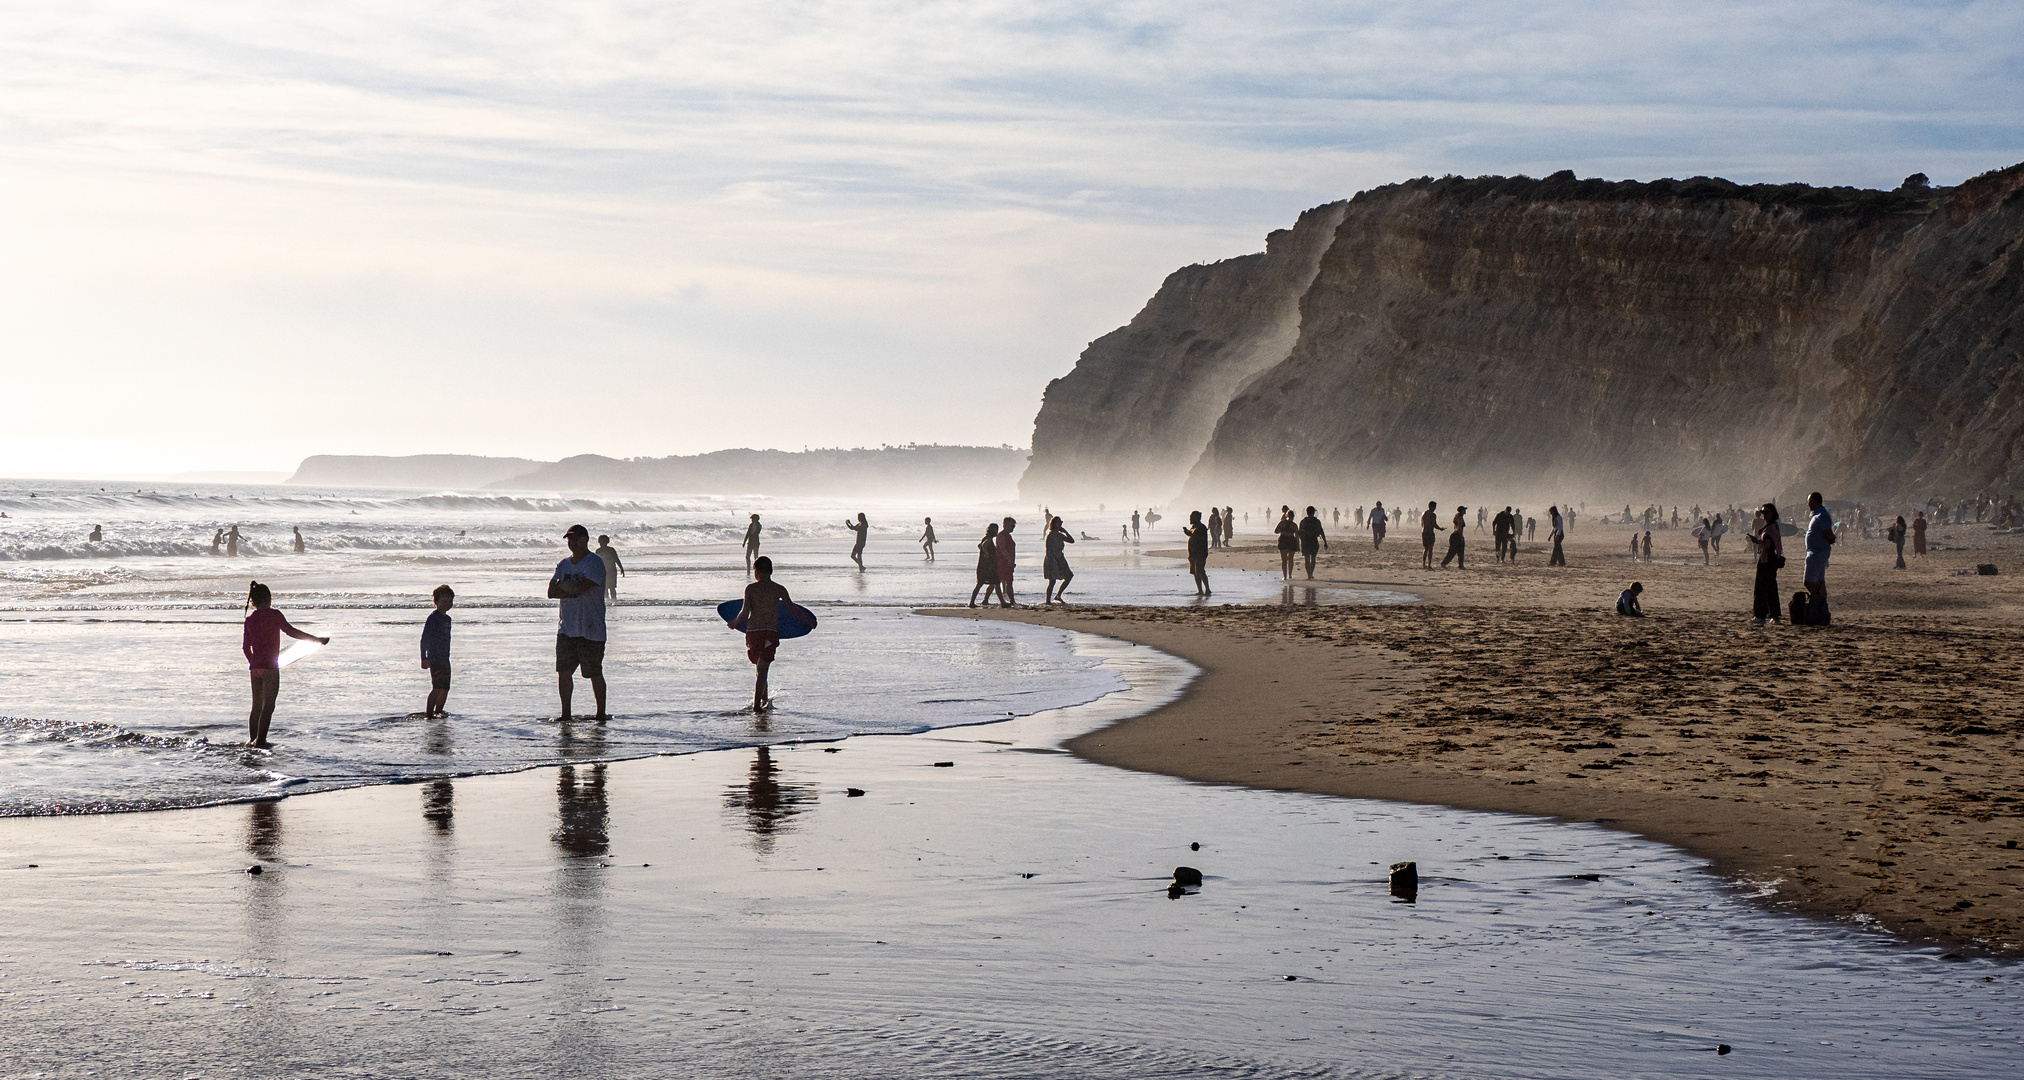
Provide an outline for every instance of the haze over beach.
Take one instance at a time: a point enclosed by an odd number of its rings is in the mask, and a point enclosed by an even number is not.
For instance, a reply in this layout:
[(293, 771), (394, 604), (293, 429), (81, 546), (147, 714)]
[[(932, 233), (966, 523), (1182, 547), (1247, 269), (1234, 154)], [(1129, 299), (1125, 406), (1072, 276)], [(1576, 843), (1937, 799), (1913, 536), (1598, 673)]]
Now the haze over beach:
[(2024, 912), (2024, 669), (2024, 12), (1990, 3), (1816, 5), (930, 4), (419, 9), (345, 0), (311, 10), (94, 4), (14, 12), (0, 64), (8, 424), (0, 432), (0, 1074), (29, 1076), (1989, 1077), (2019, 1072)]

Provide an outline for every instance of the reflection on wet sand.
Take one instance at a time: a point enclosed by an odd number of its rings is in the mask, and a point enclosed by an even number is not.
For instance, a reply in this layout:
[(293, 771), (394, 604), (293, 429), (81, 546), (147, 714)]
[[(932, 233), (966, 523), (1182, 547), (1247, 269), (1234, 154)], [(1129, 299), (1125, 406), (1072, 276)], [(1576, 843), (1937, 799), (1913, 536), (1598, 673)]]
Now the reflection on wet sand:
[(453, 801), (454, 797), (454, 785), (452, 780), (445, 778), (435, 780), (421, 785), (422, 815), (438, 834), (447, 834), (453, 831), (454, 825)]
[(606, 794), (606, 764), (598, 763), (588, 767), (586, 779), (579, 784), (577, 766), (561, 766), (557, 773), (558, 826), (551, 839), (563, 853), (572, 857), (601, 857), (609, 851), (609, 818)]
[(776, 833), (786, 831), (791, 820), (819, 797), (814, 785), (783, 781), (767, 747), (757, 747), (746, 784), (727, 789), (726, 804), (728, 809), (743, 812), (746, 826), (753, 835), (751, 846), (762, 854), (771, 851)]

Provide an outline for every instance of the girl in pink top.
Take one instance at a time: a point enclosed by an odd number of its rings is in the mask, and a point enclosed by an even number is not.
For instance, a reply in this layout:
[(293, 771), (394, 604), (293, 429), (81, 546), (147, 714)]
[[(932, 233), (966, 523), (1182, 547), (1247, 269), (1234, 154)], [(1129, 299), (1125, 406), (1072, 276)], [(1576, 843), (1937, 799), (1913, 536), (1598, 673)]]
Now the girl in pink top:
[(283, 614), (271, 607), (271, 591), (267, 585), (255, 581), (250, 584), (248, 602), (253, 609), (245, 618), (241, 648), (248, 660), (251, 678), (252, 706), (248, 723), (249, 745), (264, 749), (271, 748), (267, 736), (278, 693), (278, 659), (281, 633), (285, 633), (294, 638), (328, 644), (329, 638), (309, 634), (290, 625)]

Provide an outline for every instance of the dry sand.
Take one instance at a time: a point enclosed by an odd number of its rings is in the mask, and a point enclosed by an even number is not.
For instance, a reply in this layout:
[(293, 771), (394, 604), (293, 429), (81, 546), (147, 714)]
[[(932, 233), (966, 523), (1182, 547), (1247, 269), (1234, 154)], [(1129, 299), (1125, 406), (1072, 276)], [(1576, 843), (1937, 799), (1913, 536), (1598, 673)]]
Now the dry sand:
[[(1934, 555), (1894, 572), (1889, 544), (1853, 539), (1838, 549), (1828, 579), (1837, 624), (1831, 628), (1753, 627), (1748, 616), (1753, 568), (1739, 547), (1709, 568), (1685, 534), (1654, 533), (1656, 563), (1630, 563), (1627, 530), (1587, 525), (1568, 546), (1570, 568), (1547, 568), (1545, 545), (1524, 544), (1517, 565), (1495, 564), (1486, 539), (1468, 571), (1421, 571), (1417, 535), (1373, 553), (1367, 537), (1335, 545), (1310, 584), (1300, 570), (1283, 606), (1021, 610), (987, 614), (1131, 639), (1190, 659), (1206, 673), (1179, 703), (1078, 739), (1069, 746), (1094, 761), (1211, 782), (1544, 815), (1603, 824), (1692, 850), (1737, 880), (1770, 885), (1769, 902), (1817, 915), (1869, 919), (1914, 940), (1969, 944), (2004, 955), (2024, 952), (2024, 802), (2020, 802), (2018, 677), (2024, 661), (2024, 539), (1973, 525), (1935, 529)], [(1349, 587), (1411, 592), (1425, 603), (1390, 607), (1339, 605)], [(1210, 567), (1278, 568), (1277, 553), (1260, 545), (1214, 554)], [(1645, 582), (1645, 620), (1615, 617), (1614, 596), (1634, 578)], [(1998, 563), (2000, 576), (1957, 576), (1981, 561)], [(1780, 577), (1787, 594), (1799, 587), (1797, 558)]]

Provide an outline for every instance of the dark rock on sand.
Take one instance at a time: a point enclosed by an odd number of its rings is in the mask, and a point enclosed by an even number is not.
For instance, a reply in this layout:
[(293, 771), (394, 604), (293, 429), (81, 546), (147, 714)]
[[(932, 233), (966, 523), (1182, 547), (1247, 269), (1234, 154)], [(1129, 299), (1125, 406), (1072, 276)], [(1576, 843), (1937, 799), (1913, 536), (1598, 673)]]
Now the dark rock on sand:
[(245, 873), (252, 875), (260, 875), (264, 873), (263, 865), (255, 864), (246, 869)]
[(1202, 872), (1198, 869), (1186, 866), (1178, 866), (1173, 872), (1173, 877), (1176, 884), (1184, 886), (1200, 886), (1203, 882)]
[(852, 798), (865, 796), (866, 792), (863, 789), (853, 788), (846, 788), (846, 796)]

